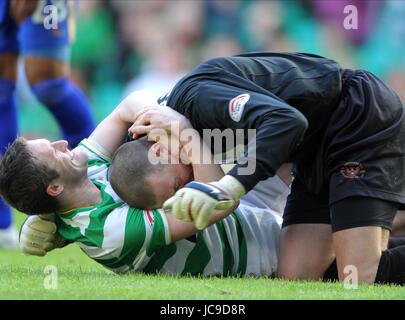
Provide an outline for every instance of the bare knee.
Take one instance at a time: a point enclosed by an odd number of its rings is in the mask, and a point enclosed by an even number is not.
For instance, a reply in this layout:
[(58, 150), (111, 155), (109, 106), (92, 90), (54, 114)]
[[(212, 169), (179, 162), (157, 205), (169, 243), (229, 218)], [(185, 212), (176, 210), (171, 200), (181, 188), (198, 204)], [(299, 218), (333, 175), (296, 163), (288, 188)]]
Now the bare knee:
[(278, 276), (285, 279), (294, 280), (317, 280), (322, 278), (326, 270), (334, 259), (331, 230), (329, 225), (313, 224), (302, 224), (298, 225), (292, 225), (283, 229), (281, 239), (281, 244), (278, 268)]
[(376, 276), (382, 250), (386, 245), (387, 238), (380, 227), (361, 227), (340, 231), (333, 234), (333, 242), (336, 256), (339, 278), (342, 282), (350, 276), (352, 279), (361, 283), (374, 283)]
[(338, 257), (337, 259), (339, 278), (340, 281), (344, 281), (350, 277), (354, 281), (361, 283), (374, 283), (376, 276), (380, 258), (381, 255), (377, 256), (371, 257), (343, 257), (345, 258)]
[(311, 263), (304, 264), (296, 259), (286, 261), (287, 263), (279, 263), (278, 276), (280, 278), (290, 280), (317, 280), (322, 279), (326, 268), (322, 267), (319, 265), (315, 265)]

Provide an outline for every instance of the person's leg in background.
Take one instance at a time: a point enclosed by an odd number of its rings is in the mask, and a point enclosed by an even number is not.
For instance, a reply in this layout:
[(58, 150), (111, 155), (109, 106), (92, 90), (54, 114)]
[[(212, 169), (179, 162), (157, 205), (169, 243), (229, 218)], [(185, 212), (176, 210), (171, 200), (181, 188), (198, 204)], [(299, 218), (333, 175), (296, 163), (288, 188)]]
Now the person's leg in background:
[(38, 100), (52, 113), (62, 130), (64, 139), (67, 140), (71, 148), (75, 147), (81, 140), (89, 136), (93, 131), (95, 126), (91, 111), (90, 105), (87, 99), (80, 89), (71, 82), (68, 77), (68, 71), (69, 67), (67, 62), (62, 61), (52, 58), (36, 56), (24, 56), (25, 69), (32, 91)]
[[(17, 113), (14, 94), (15, 92), (15, 79), (17, 55), (13, 54), (0, 54), (0, 156), (3, 154), (7, 146), (14, 141), (17, 135), (18, 128), (17, 121)], [(13, 225), (11, 209), (0, 196), (0, 247), (5, 248), (16, 248), (18, 243), (17, 234)]]
[(25, 72), (33, 93), (41, 103), (45, 105), (55, 118), (62, 130), (64, 138), (69, 142), (70, 147), (74, 147), (83, 139), (89, 136), (95, 127), (90, 105), (86, 97), (78, 87), (73, 84), (69, 78), (70, 65), (69, 22), (72, 17), (69, 13), (68, 3), (66, 1), (58, 5), (58, 22), (57, 29), (47, 28), (42, 17), (37, 14), (43, 12), (40, 6), (48, 3), (41, 3), (35, 14), (21, 23), (18, 37), (24, 59)]
[[(18, 130), (17, 109), (16, 110), (15, 95), (16, 71), (18, 56), (17, 27), (15, 23), (10, 18), (7, 12), (3, 12), (3, 18), (0, 33), (0, 156), (2, 155), (9, 144), (16, 138)], [(0, 196), (0, 248), (12, 249), (18, 247), (18, 234), (14, 226), (12, 216), (12, 210)], [(8, 10), (8, 6), (4, 6), (2, 10)]]

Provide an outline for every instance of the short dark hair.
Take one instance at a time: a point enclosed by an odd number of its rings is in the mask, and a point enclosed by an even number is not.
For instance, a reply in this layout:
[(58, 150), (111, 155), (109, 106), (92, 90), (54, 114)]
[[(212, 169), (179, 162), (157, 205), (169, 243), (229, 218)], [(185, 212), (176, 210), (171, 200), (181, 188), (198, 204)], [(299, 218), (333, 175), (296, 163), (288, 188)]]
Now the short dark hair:
[(154, 142), (148, 141), (146, 137), (125, 143), (118, 148), (113, 157), (111, 165), (109, 169), (109, 180), (113, 189), (122, 200), (132, 207), (142, 209), (152, 209), (156, 202), (156, 198), (152, 188), (146, 179), (151, 175), (158, 172), (163, 168), (163, 164), (152, 164), (148, 158), (148, 153), (150, 148)]
[(10, 145), (0, 160), (0, 194), (11, 206), (24, 213), (31, 215), (56, 212), (60, 209), (59, 203), (55, 197), (48, 195), (46, 191), (49, 184), (55, 179), (60, 177), (56, 170), (48, 168), (46, 164), (35, 158), (28, 148), (25, 138), (19, 137)]

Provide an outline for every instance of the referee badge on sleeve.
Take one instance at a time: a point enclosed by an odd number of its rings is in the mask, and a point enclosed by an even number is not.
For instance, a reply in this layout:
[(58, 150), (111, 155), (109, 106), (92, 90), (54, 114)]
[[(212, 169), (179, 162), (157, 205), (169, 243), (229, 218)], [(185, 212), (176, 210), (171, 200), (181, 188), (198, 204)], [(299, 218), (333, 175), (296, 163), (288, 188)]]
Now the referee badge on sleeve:
[(235, 121), (235, 122), (239, 122), (243, 113), (244, 108), (245, 104), (249, 101), (250, 97), (250, 95), (246, 93), (244, 94), (238, 95), (238, 96), (232, 99), (229, 103), (229, 112), (231, 119)]
[(340, 171), (343, 176), (344, 177), (348, 179), (357, 179), (363, 177), (366, 171), (363, 166), (363, 165), (357, 162), (347, 162), (342, 166)]

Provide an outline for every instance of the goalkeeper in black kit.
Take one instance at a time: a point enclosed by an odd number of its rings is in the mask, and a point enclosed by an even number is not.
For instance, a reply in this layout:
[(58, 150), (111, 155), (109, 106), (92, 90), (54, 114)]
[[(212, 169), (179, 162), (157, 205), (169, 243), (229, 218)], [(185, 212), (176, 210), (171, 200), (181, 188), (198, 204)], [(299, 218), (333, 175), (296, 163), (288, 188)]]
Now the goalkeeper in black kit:
[[(159, 104), (166, 105), (184, 115), (203, 137), (203, 129), (244, 130), (245, 158), (243, 163), (239, 163), (220, 180), (207, 184), (192, 182), (179, 190), (165, 204), (178, 219), (194, 221), (198, 229), (204, 228), (213, 209), (235, 203), (260, 181), (273, 176), (282, 164), (289, 162), (294, 163), (294, 177), (284, 214), (278, 272), (278, 276), (288, 279), (321, 279), (336, 256), (339, 279), (344, 281), (347, 265), (356, 269), (359, 282), (404, 284), (405, 280), (405, 245), (387, 249), (388, 238), (395, 214), (405, 202), (405, 129), (404, 109), (396, 93), (372, 73), (362, 70), (343, 69), (337, 62), (317, 55), (298, 53), (251, 53), (230, 57), (214, 58), (199, 65), (180, 80), (170, 92), (159, 99)], [(149, 132), (160, 125), (158, 112), (153, 109), (140, 114), (131, 131), (136, 137)], [(248, 129), (255, 129), (255, 138), (249, 140)]]

